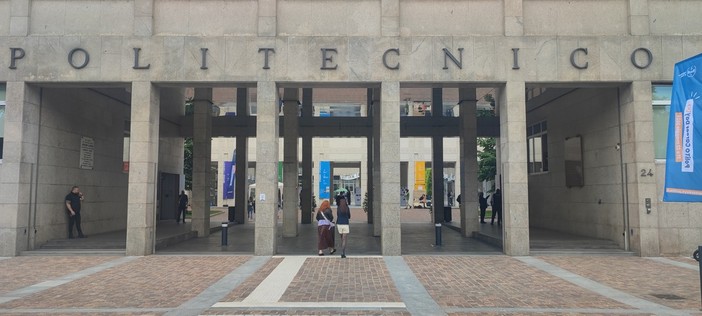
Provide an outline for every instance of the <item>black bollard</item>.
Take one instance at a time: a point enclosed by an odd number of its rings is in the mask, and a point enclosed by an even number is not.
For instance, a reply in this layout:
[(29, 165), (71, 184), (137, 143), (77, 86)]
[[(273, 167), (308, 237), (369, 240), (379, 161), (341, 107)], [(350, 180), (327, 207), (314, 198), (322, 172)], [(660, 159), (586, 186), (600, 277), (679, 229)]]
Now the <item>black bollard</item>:
[(222, 232), (221, 245), (223, 246), (227, 246), (228, 244), (228, 222), (222, 222)]
[(442, 225), (441, 223), (437, 223), (436, 225), (435, 223), (435, 232), (436, 238), (435, 245), (437, 246), (441, 246), (442, 244), (442, 240), (441, 231)]

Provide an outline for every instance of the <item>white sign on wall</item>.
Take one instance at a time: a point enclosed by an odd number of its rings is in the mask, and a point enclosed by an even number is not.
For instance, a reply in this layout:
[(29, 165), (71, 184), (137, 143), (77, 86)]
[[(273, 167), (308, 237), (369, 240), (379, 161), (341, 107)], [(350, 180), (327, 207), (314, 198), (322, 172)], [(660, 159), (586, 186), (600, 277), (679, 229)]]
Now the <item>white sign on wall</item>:
[(80, 169), (93, 169), (94, 159), (94, 139), (87, 137), (81, 137), (80, 156)]

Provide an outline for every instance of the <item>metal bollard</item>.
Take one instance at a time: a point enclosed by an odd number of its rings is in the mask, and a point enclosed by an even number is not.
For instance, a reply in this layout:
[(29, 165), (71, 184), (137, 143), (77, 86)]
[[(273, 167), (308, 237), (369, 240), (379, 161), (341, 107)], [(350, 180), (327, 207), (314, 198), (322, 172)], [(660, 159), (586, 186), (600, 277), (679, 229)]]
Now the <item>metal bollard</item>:
[(436, 238), (435, 245), (437, 246), (441, 246), (442, 244), (442, 240), (441, 231), (442, 225), (441, 223), (437, 223), (436, 225), (435, 223), (435, 232)]
[(221, 227), (222, 227), (221, 244), (223, 246), (227, 246), (228, 244), (228, 222), (222, 222)]
[(700, 246), (698, 246), (698, 248), (693, 254), (693, 258), (698, 261), (699, 270), (700, 276), (700, 289), (702, 289), (702, 262), (700, 259), (700, 253), (702, 253), (702, 245)]

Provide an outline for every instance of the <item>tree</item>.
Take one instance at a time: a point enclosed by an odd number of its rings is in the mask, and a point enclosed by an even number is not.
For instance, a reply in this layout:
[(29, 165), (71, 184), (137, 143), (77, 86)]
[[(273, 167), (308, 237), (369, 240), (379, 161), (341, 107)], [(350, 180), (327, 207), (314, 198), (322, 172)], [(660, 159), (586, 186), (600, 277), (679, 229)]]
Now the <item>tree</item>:
[(425, 172), (425, 176), (426, 194), (427, 196), (431, 196), (432, 194), (432, 168), (427, 168)]
[[(479, 181), (494, 181), (496, 174), (496, 138), (487, 138), (479, 137), (477, 141), (479, 147), (478, 158), (479, 162), (478, 178)], [(478, 117), (494, 117), (495, 115), (494, 109), (495, 105), (494, 97), (490, 94), (486, 94), (484, 97), (485, 101), (489, 102), (492, 108), (493, 109), (489, 109), (480, 110), (476, 113)]]
[[(184, 165), (185, 187), (186, 190), (192, 190), (193, 159), (193, 139), (190, 137), (184, 139)], [(185, 114), (190, 115), (194, 113), (192, 98), (186, 99), (185, 108)]]

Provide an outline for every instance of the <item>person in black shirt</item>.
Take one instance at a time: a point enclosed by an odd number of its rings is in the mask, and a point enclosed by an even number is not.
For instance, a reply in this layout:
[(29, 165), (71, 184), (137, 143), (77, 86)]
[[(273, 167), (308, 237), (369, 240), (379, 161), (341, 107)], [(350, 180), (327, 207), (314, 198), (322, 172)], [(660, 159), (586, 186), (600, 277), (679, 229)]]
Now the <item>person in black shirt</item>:
[(497, 217), (497, 223), (499, 227), (501, 225), (502, 217), (502, 201), (501, 192), (498, 188), (492, 196), (492, 200), (491, 203), (493, 212), (492, 215), (491, 225), (493, 225), (496, 215)]
[(181, 215), (182, 213), (182, 220), (185, 225), (185, 220), (187, 207), (188, 203), (188, 197), (185, 193), (185, 191), (181, 191), (181, 193), (178, 198), (178, 211), (176, 221), (178, 224), (180, 221)]
[(81, 218), (80, 213), (83, 199), (83, 195), (80, 191), (79, 186), (73, 186), (70, 193), (65, 197), (65, 201), (66, 209), (68, 213), (69, 217), (69, 237), (70, 239), (74, 238), (73, 233), (73, 226), (75, 225), (77, 229), (78, 234), (78, 238), (86, 238), (87, 236), (83, 234), (81, 226)]

